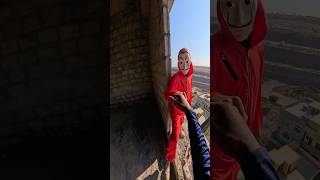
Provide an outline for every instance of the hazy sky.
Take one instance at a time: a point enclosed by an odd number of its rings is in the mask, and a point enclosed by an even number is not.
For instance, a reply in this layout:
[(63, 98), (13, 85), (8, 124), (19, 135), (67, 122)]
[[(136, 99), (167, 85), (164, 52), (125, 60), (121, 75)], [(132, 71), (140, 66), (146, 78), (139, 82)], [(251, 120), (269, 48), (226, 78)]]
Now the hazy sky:
[(172, 64), (173, 66), (177, 66), (177, 55), (180, 49), (184, 47), (188, 48), (190, 50), (192, 59), (194, 65), (206, 66), (210, 65), (210, 8), (210, 0), (202, 0), (198, 1), (192, 0), (174, 0), (174, 3), (170, 13), (171, 52)]
[[(320, 17), (320, 10), (319, 12), (320, 6), (320, 0), (263, 0), (265, 9), (268, 13), (273, 12), (283, 13), (290, 14), (296, 14), (306, 16), (311, 16)], [(217, 16), (216, 15), (216, 10), (215, 3), (216, 5), (216, 0), (211, 0), (211, 8), (215, 11), (211, 11), (211, 15)]]

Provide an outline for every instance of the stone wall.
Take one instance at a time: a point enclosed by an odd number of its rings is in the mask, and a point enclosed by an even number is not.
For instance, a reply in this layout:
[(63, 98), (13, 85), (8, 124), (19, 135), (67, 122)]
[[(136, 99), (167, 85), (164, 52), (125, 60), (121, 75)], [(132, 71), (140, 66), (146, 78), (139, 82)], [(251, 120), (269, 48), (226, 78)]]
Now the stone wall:
[(154, 94), (157, 100), (158, 104), (160, 110), (166, 127), (169, 129), (169, 114), (167, 102), (164, 98), (164, 93), (168, 85), (168, 81), (171, 74), (170, 49), (170, 39), (169, 16), (169, 12), (168, 1), (161, 1), (152, 1), (150, 7), (153, 11), (150, 15), (150, 21), (149, 28), (150, 48), (150, 62), (152, 75), (152, 79), (154, 90)]
[(98, 127), (98, 124), (103, 123), (103, 118), (106, 114), (105, 109), (101, 107), (106, 105), (106, 67), (104, 37), (104, 29), (103, 24), (106, 17), (105, 12), (106, 2), (102, 0), (42, 0), (24, 1), (12, 0), (1, 2), (0, 11), (0, 21), (2, 25), (0, 33), (0, 103), (1, 108), (0, 133), (2, 138), (0, 145), (6, 145), (19, 142), (35, 136), (44, 138), (68, 135), (87, 130), (93, 127)]
[[(168, 107), (164, 95), (171, 72), (170, 51), (169, 10), (173, 4), (173, 0), (155, 0), (151, 1), (147, 0), (112, 0), (110, 3), (111, 7), (110, 16), (111, 20), (110, 33), (110, 53), (111, 57), (110, 61), (110, 99), (112, 107), (110, 116), (111, 134), (111, 161), (114, 162), (111, 168), (111, 172), (116, 169), (129, 169), (121, 174), (113, 173), (111, 177), (122, 179), (148, 178), (154, 179), (159, 175), (157, 170), (162, 171), (164, 167), (164, 150), (166, 142), (166, 136), (165, 132), (170, 129), (170, 123)], [(135, 155), (127, 157), (127, 152)], [(134, 163), (134, 168), (125, 168), (130, 166)], [(134, 134), (144, 134), (140, 137)], [(137, 108), (137, 110), (129, 111), (133, 108)], [(136, 106), (126, 106), (134, 104)], [(157, 141), (157, 145), (153, 143)], [(121, 161), (119, 164), (119, 157)]]
[(169, 7), (172, 2), (158, 0), (154, 1), (138, 0), (129, 2), (123, 0), (121, 1), (111, 1), (111, 7), (110, 46), (111, 60), (110, 67), (111, 71), (110, 76), (110, 95), (111, 105), (117, 106), (126, 105), (139, 102), (147, 97), (152, 96), (156, 98), (165, 124), (167, 126), (168, 114), (167, 104), (163, 97), (163, 94), (167, 86), (171, 71), (170, 52), (169, 15)]
[(139, 11), (132, 7), (128, 7), (125, 11), (111, 17), (110, 32), (110, 85), (110, 100), (111, 106), (127, 105), (138, 102), (151, 95), (152, 93), (152, 85), (149, 61), (148, 33), (147, 22), (146, 18), (143, 17)]

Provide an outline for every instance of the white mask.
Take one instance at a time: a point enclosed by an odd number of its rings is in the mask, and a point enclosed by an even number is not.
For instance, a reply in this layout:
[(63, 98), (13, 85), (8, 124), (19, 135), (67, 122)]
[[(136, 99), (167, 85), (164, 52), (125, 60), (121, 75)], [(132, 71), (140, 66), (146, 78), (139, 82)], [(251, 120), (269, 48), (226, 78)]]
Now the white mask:
[(182, 73), (186, 75), (188, 74), (191, 62), (189, 53), (187, 52), (182, 52), (184, 53), (180, 53), (178, 57), (178, 63), (179, 69)]
[(257, 0), (221, 0), (220, 7), (223, 17), (226, 23), (226, 24), (236, 40), (240, 42), (245, 40), (248, 38), (252, 31), (254, 24), (257, 8)]

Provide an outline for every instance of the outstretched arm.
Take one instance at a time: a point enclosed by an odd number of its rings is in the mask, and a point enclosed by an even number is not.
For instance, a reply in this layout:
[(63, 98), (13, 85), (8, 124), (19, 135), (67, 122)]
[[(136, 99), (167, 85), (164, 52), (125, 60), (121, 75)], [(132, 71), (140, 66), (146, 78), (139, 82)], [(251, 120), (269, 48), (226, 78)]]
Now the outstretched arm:
[[(185, 112), (185, 113), (188, 120), (189, 140), (190, 139), (191, 152), (193, 163), (193, 170), (195, 175), (194, 178), (197, 179), (209, 179), (210, 175), (210, 152), (203, 133), (197, 118), (195, 114), (192, 110), (189, 110)], [(198, 178), (196, 176), (197, 174)]]
[(205, 180), (210, 178), (210, 155), (208, 146), (205, 140), (205, 138), (197, 118), (190, 105), (187, 101), (183, 93), (178, 92), (171, 96), (170, 97), (171, 101), (181, 110), (185, 112), (188, 122), (189, 140), (190, 138), (191, 153), (193, 164), (193, 169), (194, 179), (198, 180)]

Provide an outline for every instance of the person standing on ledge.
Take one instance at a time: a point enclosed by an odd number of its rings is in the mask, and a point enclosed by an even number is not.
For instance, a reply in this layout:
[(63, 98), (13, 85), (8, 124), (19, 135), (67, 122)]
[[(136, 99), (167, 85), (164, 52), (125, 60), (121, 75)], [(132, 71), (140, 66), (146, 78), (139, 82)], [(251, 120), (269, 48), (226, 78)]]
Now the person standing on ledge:
[(185, 94), (185, 95), (190, 105), (192, 101), (192, 81), (193, 67), (189, 50), (183, 47), (178, 54), (178, 67), (179, 71), (174, 74), (171, 78), (169, 82), (169, 86), (164, 94), (165, 98), (168, 102), (169, 106), (171, 119), (172, 123), (172, 132), (167, 144), (166, 151), (166, 159), (168, 163), (172, 163), (175, 158), (178, 141), (179, 137), (181, 133), (181, 126), (183, 123), (185, 118), (185, 114), (170, 101), (170, 96), (177, 92), (181, 92)]

